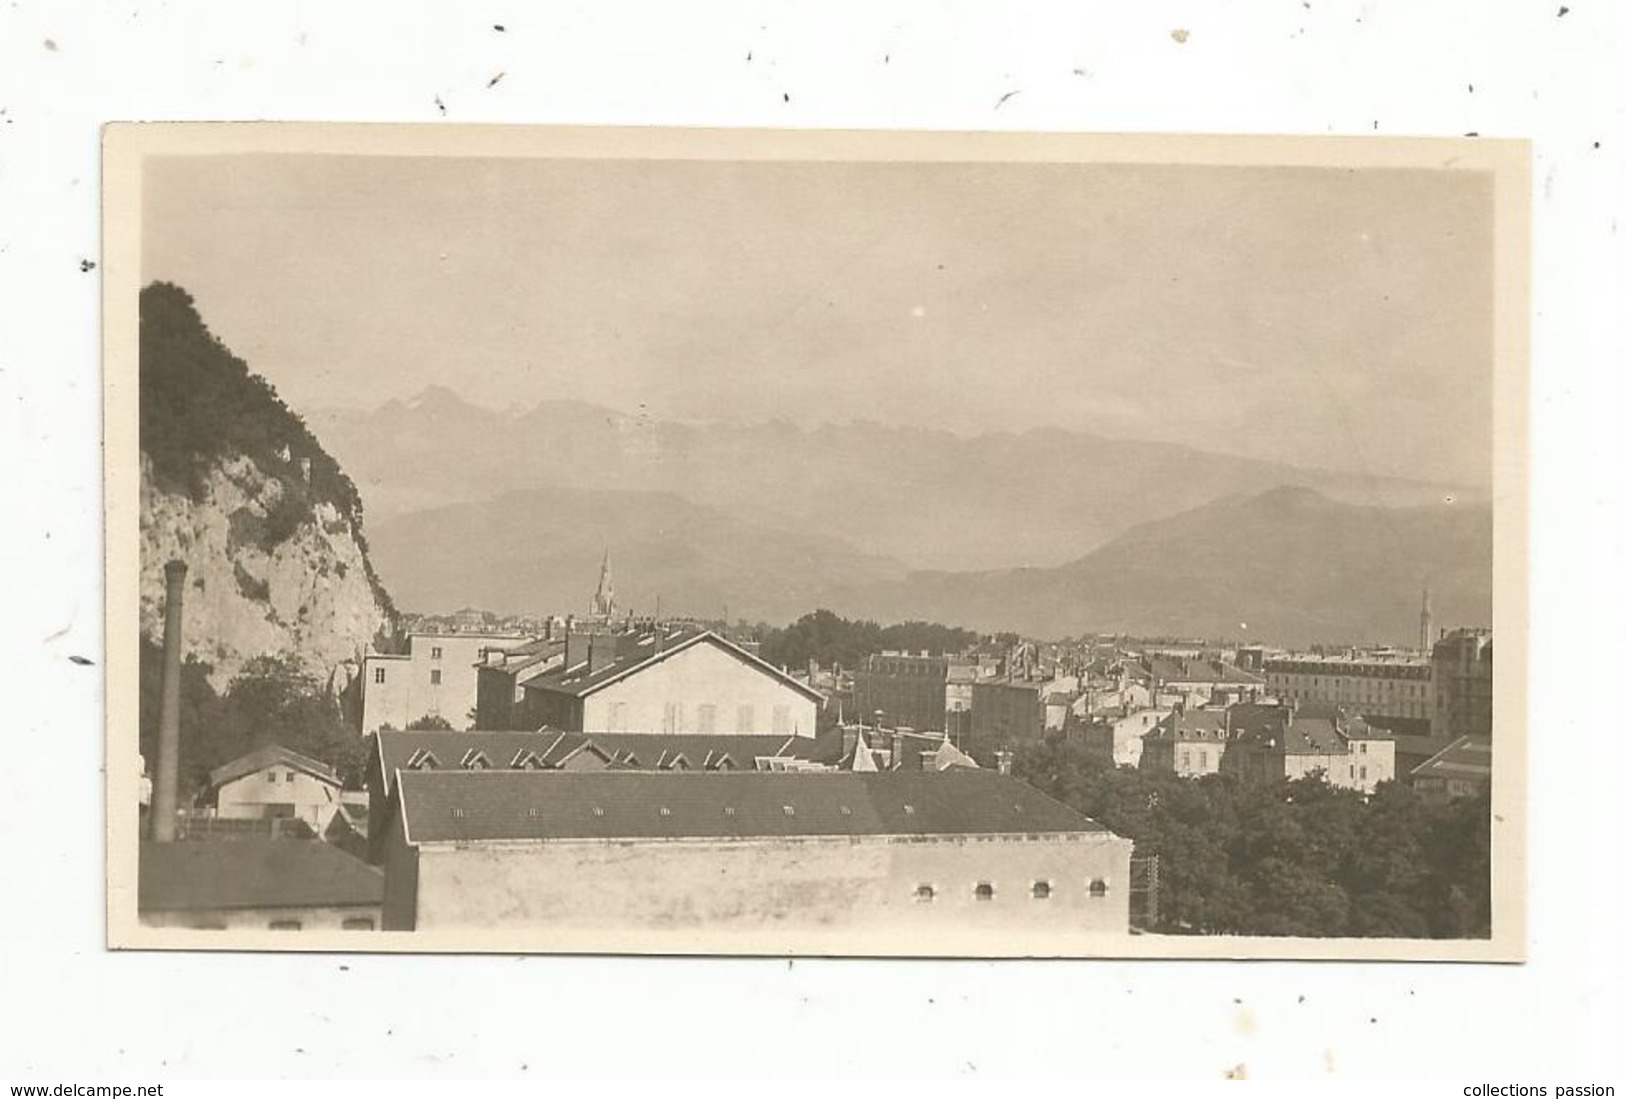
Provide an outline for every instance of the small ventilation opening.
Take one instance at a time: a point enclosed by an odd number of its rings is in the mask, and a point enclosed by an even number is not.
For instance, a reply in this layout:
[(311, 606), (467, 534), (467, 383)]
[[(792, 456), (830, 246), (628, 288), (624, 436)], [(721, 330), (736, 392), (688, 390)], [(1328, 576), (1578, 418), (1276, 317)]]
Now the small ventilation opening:
[(989, 882), (980, 882), (975, 886), (974, 896), (977, 901), (991, 901), (994, 896), (994, 886)]

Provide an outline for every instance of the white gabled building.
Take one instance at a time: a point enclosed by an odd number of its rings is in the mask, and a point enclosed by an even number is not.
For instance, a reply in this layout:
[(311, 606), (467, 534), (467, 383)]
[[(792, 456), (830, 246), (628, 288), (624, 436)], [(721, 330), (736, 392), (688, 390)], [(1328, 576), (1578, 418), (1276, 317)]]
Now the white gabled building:
[(817, 691), (709, 630), (658, 628), (617, 634), (570, 635), (564, 666), (522, 684), (524, 699), (515, 710), (518, 726), (593, 733), (744, 734), (815, 737), (822, 697)]

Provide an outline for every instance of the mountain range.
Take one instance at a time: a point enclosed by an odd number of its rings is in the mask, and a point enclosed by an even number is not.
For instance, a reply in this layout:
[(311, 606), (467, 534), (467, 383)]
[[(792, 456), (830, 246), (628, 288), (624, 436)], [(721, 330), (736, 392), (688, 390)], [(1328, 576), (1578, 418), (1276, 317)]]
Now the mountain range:
[(642, 503), (637, 493), (665, 493), (799, 542), (842, 542), (847, 553), (899, 563), (904, 569), (954, 571), (1055, 567), (1073, 562), (1137, 526), (1221, 499), (1296, 484), (1349, 504), (1400, 507), (1483, 498), (1470, 487), (1283, 465), (1224, 454), (1221, 440), (1193, 439), (1186, 445), (1119, 440), (1083, 432), (1047, 429), (964, 437), (945, 431), (856, 423), (805, 428), (787, 423), (675, 423), (574, 401), (543, 401), (533, 407), (496, 411), (469, 403), (439, 386), (408, 401), (391, 401), (371, 411), (315, 411), (308, 421), (355, 481), (375, 522), (522, 491), (546, 489), (607, 493), (605, 505)]
[(405, 606), (445, 612), (468, 604), (541, 614), (580, 606), (591, 589), (606, 540), (612, 547), (619, 605), (635, 611), (784, 622), (818, 607), (884, 621), (927, 619), (983, 630), (1056, 637), (1092, 631), (1258, 639), (1287, 646), (1344, 641), (1407, 643), (1414, 638), (1421, 588), (1429, 586), (1442, 623), (1481, 624), (1489, 622), (1491, 518), (1487, 504), (1466, 502), (1398, 508), (1341, 503), (1305, 487), (1283, 487), (1257, 494), (1227, 497), (1177, 515), (1140, 524), (1088, 554), (1056, 567), (954, 572), (910, 569), (894, 559), (868, 555), (829, 536), (793, 533), (660, 493), (540, 489), (403, 515), (376, 525), (370, 536), (374, 562)]
[(1300, 647), (1319, 642), (1410, 644), (1416, 638), (1422, 588), (1428, 587), (1441, 625), (1486, 625), (1490, 620), (1492, 514), (1486, 502), (1391, 508), (1341, 503), (1310, 489), (1288, 486), (1250, 496), (1228, 497), (1171, 517), (1141, 524), (1087, 555), (1059, 567), (962, 573), (916, 572), (902, 580), (833, 595), (830, 603), (886, 621), (904, 616), (945, 621), (982, 630), (1014, 629), (1033, 636), (1056, 637), (1087, 631), (1247, 639)]

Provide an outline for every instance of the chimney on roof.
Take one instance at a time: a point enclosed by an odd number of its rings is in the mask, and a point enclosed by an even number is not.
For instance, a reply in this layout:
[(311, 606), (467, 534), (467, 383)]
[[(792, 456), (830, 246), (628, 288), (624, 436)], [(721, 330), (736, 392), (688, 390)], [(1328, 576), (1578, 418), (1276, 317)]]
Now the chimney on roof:
[(170, 560), (165, 567), (165, 621), (157, 763), (151, 807), (150, 834), (152, 841), (160, 843), (173, 842), (177, 837), (180, 678), (182, 657), (182, 617), (184, 586), (187, 569), (185, 561)]
[(1008, 749), (1000, 749), (995, 755), (997, 773), (1002, 776), (1010, 776), (1013, 771), (1013, 753)]
[(617, 636), (608, 634), (597, 634), (588, 638), (587, 657), (589, 674), (594, 674), (609, 666), (616, 660), (618, 653)]

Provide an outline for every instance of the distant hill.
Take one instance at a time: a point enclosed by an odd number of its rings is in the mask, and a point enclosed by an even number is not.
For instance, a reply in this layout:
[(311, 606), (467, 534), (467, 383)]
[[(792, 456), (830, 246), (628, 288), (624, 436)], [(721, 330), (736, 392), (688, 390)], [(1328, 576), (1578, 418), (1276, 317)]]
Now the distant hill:
[(675, 424), (573, 401), (546, 401), (529, 408), (495, 411), (467, 403), (447, 388), (432, 388), (410, 401), (392, 401), (372, 411), (313, 411), (310, 421), (358, 484), (372, 519), (389, 517), (546, 485), (576, 490), (665, 491), (756, 524), (836, 538), (863, 554), (905, 562), (910, 568), (953, 570), (1056, 566), (1076, 559), (1143, 522), (1172, 515), (1225, 496), (1260, 492), (1281, 484), (1302, 484), (1340, 501), (1396, 507), (1468, 498), (1463, 488), (1288, 466), (1213, 453), (1202, 438), (1186, 446), (1117, 440), (1077, 431), (1046, 429), (966, 438), (946, 432), (857, 423), (805, 429), (783, 422)]
[(1222, 499), (1172, 517), (1142, 524), (1075, 562), (1055, 568), (956, 573), (916, 572), (903, 581), (833, 594), (831, 609), (880, 618), (921, 617), (986, 630), (1011, 629), (1048, 638), (1093, 631), (1245, 638), (1290, 645), (1345, 641), (1413, 643), (1422, 587), (1429, 586), (1440, 625), (1490, 624), (1492, 523), (1485, 503), (1387, 508), (1342, 504), (1303, 487), (1280, 487), (1260, 494)]
[(773, 621), (796, 618), (834, 588), (860, 587), (903, 579), (907, 571), (900, 563), (866, 554), (834, 538), (793, 533), (691, 503), (666, 492), (591, 491), (552, 487), (503, 494), (493, 500), (429, 509), (379, 523), (370, 531), (371, 554), (382, 576), (404, 605), (421, 612), (448, 612), (470, 604), (510, 612), (551, 613), (585, 609), (596, 585), (605, 546), (611, 548), (618, 606), (644, 614), (662, 613), (719, 617), (726, 606), (730, 616)]

